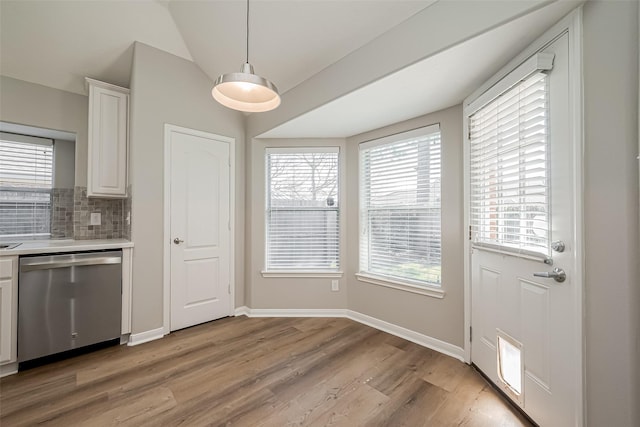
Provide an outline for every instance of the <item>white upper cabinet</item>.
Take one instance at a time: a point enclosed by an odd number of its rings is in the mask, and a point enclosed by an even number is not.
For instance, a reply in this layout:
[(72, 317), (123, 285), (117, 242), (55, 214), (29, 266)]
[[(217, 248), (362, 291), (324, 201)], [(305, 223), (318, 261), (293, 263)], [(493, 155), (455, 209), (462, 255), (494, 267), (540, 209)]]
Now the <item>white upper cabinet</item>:
[(89, 89), (88, 160), (87, 179), (88, 177), (87, 192), (88, 197), (100, 197), (119, 198), (127, 196), (128, 121), (129, 107), (129, 89), (124, 88), (86, 78)]

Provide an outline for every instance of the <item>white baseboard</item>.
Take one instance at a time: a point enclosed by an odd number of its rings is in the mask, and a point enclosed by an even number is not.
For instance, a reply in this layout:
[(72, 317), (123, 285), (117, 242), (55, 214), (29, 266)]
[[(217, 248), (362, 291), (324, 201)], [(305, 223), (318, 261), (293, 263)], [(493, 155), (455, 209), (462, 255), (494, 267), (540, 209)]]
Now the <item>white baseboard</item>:
[(159, 328), (143, 332), (130, 335), (127, 345), (130, 346), (134, 346), (138, 345), (158, 339), (162, 338), (164, 335), (164, 327)]
[(464, 349), (446, 342), (437, 339), (411, 330), (364, 314), (355, 311), (349, 310), (347, 317), (350, 319), (407, 340), (439, 352), (457, 359), (464, 362)]
[(10, 375), (15, 374), (18, 372), (18, 363), (16, 362), (14, 363), (10, 363), (0, 366), (0, 378)]
[(347, 317), (346, 314), (347, 310), (343, 309), (253, 309), (247, 308), (247, 313), (245, 314), (249, 317)]
[(334, 317), (347, 318), (366, 325), (426, 347), (457, 359), (464, 362), (464, 349), (440, 340), (382, 320), (352, 310), (342, 309), (253, 309), (243, 306), (236, 309), (236, 316), (241, 315), (245, 315), (249, 317)]
[(235, 308), (234, 316), (241, 316), (243, 315), (248, 316), (249, 314), (249, 308), (246, 306), (241, 306)]

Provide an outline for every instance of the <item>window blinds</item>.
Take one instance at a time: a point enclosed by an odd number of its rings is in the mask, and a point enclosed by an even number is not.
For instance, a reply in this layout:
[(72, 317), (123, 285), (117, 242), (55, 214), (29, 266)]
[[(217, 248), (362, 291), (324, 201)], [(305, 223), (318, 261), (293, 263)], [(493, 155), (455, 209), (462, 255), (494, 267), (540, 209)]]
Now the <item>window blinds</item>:
[(441, 281), (441, 145), (439, 127), (435, 126), (410, 134), (398, 135), (385, 142), (377, 141), (361, 144), (360, 151), (360, 272), (397, 279), (420, 285), (439, 285)]
[(267, 234), (266, 267), (267, 271), (337, 271), (339, 267), (339, 205), (338, 148), (299, 148), (297, 149), (268, 149), (266, 157), (267, 167)]
[(50, 231), (51, 190), (53, 185), (53, 140), (4, 133), (0, 133), (0, 237), (4, 239), (20, 237), (49, 237)]
[(470, 218), (472, 229), (472, 241), (474, 245), (536, 256), (550, 257), (549, 240), (550, 226), (548, 137), (548, 80), (545, 73), (537, 72), (523, 80), (469, 116), (471, 195), (471, 207)]

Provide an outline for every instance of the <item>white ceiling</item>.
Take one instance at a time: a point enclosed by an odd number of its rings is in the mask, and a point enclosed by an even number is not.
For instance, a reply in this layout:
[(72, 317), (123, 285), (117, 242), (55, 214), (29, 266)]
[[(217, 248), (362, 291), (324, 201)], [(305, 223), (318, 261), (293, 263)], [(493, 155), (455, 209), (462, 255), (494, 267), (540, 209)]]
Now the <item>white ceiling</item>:
[[(370, 1), (336, 0), (291, 0), (287, 1), (251, 0), (250, 8), (249, 62), (254, 66), (256, 73), (274, 82), (282, 94), (283, 93), (392, 28), (435, 1), (431, 0), (376, 0)], [(195, 61), (213, 81), (221, 74), (239, 71), (246, 58), (246, 2), (242, 0), (220, 1), (199, 1), (171, 0), (168, 7)]]
[(355, 135), (459, 104), (510, 60), (575, 6), (567, 2), (557, 2), (432, 56), (302, 115), (260, 135), (263, 138), (297, 138), (312, 137), (317, 138), (346, 137)]
[[(85, 94), (83, 78), (86, 76), (128, 87), (134, 41), (140, 41), (196, 63), (213, 80), (222, 73), (238, 71), (245, 60), (246, 44), (246, 2), (242, 0), (178, 0), (162, 1), (146, 0), (72, 1), (52, 0), (0, 0), (0, 74), (7, 76), (67, 91)], [(405, 20), (435, 0), (316, 1), (312, 0), (252, 0), (250, 7), (250, 60), (257, 73), (270, 79), (284, 92)]]
[[(0, 0), (0, 73), (6, 76), (85, 95), (84, 76), (128, 87), (134, 42), (139, 41), (196, 63), (213, 80), (220, 74), (239, 70), (245, 59), (246, 0)], [(457, 104), (546, 28), (575, 6), (575, 2), (558, 1), (535, 12), (424, 60), (275, 128), (262, 137), (339, 137), (349, 136)], [(283, 93), (355, 51), (435, 2), (431, 0), (251, 0), (249, 58), (257, 73), (273, 81)]]
[(120, 1), (23, 1), (0, 0), (0, 74), (7, 76), (67, 91), (84, 94), (84, 77), (86, 76), (128, 87), (130, 74), (133, 42), (137, 40), (184, 58), (191, 60), (191, 55), (166, 7), (152, 0)]

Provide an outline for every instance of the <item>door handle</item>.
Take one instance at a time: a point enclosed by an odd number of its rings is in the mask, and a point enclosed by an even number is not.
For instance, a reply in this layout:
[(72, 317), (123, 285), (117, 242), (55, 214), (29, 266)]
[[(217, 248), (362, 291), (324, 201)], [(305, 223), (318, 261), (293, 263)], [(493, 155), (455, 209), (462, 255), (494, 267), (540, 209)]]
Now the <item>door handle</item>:
[(184, 242), (185, 241), (176, 237), (173, 241), (175, 243), (173, 244), (179, 245), (179, 244)]
[(554, 268), (552, 272), (536, 272), (532, 274), (537, 277), (549, 278), (553, 278), (555, 281), (560, 282), (564, 282), (566, 279), (566, 274), (564, 270), (560, 268)]

